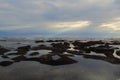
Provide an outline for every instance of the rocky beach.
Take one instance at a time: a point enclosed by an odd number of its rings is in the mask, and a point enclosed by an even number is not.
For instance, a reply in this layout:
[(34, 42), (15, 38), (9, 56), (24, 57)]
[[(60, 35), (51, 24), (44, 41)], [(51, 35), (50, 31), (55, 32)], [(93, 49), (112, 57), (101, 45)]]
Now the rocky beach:
[(0, 73), (0, 80), (10, 80), (8, 79), (15, 80), (42, 80), (46, 80), (50, 79), (55, 80), (61, 80), (59, 79), (66, 80), (74, 80), (72, 79), (78, 80), (82, 79), (83, 80), (101, 80), (101, 78), (99, 77), (104, 77), (103, 78), (102, 80), (119, 80), (120, 72), (119, 67), (120, 69), (120, 41), (116, 40), (83, 40), (77, 39), (79, 40), (55, 39), (50, 39), (44, 40), (46, 39), (28, 40), (20, 40), (12, 39), (14, 40), (5, 39), (4, 40), (0, 40), (0, 70), (2, 70)]

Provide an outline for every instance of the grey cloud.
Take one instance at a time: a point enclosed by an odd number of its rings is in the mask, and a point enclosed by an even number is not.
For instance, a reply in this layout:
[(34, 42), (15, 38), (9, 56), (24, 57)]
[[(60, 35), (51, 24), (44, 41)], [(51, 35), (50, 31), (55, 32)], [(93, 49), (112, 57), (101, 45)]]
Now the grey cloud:
[[(56, 22), (69, 22), (82, 20), (85, 21), (91, 21), (92, 23), (92, 25), (88, 26), (85, 30), (84, 28), (84, 32), (87, 32), (89, 28), (89, 27), (93, 27), (93, 29), (100, 30), (96, 27), (99, 27), (100, 24), (105, 22), (109, 20), (110, 19), (117, 17), (120, 17), (120, 13), (119, 9), (120, 9), (119, 1), (117, 0), (0, 0), (0, 28), (5, 31), (5, 27), (8, 28), (7, 30), (14, 28), (16, 26), (17, 30), (27, 28), (24, 26), (30, 26), (26, 29), (40, 31), (44, 30), (44, 32), (48, 32), (49, 30), (50, 29), (46, 26), (44, 24)], [(21, 26), (21, 28), (17, 28), (17, 27)], [(98, 32), (101, 33), (103, 32)], [(96, 31), (95, 33), (97, 33)]]

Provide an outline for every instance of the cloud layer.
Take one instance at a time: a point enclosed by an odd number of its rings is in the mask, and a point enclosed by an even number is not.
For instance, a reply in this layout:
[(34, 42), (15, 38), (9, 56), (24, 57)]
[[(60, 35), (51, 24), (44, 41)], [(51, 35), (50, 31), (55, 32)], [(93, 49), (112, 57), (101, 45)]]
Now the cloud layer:
[(68, 28), (79, 29), (90, 25), (92, 23), (89, 21), (72, 21), (68, 22), (58, 22), (54, 23), (56, 22), (48, 24), (47, 26), (52, 28), (63, 29)]
[(106, 29), (108, 29), (114, 31), (119, 31), (120, 29), (120, 18), (114, 18), (116, 19), (112, 19), (112, 20), (101, 24), (100, 27)]
[[(61, 34), (59, 34), (59, 36), (66, 35), (70, 34), (68, 35), (70, 36), (74, 34), (78, 36), (86, 36), (86, 35), (91, 37), (98, 36), (102, 36), (104, 37), (105, 35), (112, 34), (112, 36), (117, 34), (120, 34), (119, 29), (120, 31), (119, 23), (120, 25), (120, 2), (117, 0), (15, 0), (0, 0), (0, 32), (1, 32), (0, 36), (3, 36), (6, 32), (9, 33), (10, 33), (14, 31), (16, 34), (19, 30), (19, 34), (23, 35), (23, 31), (26, 35), (31, 34), (47, 36), (49, 35), (47, 34), (52, 35), (57, 34), (61, 32)], [(32, 32), (30, 33), (25, 33), (27, 32)], [(10, 35), (13, 36), (13, 34)], [(110, 37), (112, 37), (111, 36), (107, 36)]]

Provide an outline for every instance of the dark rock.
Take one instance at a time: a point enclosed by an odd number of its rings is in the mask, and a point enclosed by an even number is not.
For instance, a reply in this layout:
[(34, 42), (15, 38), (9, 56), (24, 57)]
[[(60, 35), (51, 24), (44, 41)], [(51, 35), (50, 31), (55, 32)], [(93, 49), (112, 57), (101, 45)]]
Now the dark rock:
[(41, 50), (45, 49), (46, 50), (50, 50), (51, 48), (52, 47), (48, 47), (45, 45), (38, 45), (37, 47), (33, 47), (32, 50)]
[(52, 47), (59, 48), (71, 48), (69, 46), (70, 44), (66, 42), (62, 43), (53, 43), (52, 44), (51, 43)]
[(70, 53), (74, 55), (83, 55), (83, 51), (77, 51), (67, 50), (66, 52)]
[(91, 41), (85, 42), (75, 41), (72, 43), (75, 47), (75, 49), (81, 49), (92, 46), (92, 45), (99, 44), (104, 44), (104, 42), (100, 41)]
[(5, 49), (7, 48), (0, 47), (0, 55), (2, 55), (7, 52), (11, 50)]
[(27, 45), (29, 46), (26, 46), (18, 47), (17, 50), (19, 54), (24, 54), (31, 49), (31, 46)]
[(104, 48), (94, 47), (90, 47), (89, 50), (97, 53), (113, 53), (114, 51), (114, 49), (110, 48)]
[(111, 47), (109, 43), (105, 43), (107, 44), (103, 44), (96, 47), (97, 48), (114, 48), (112, 47)]
[(52, 45), (52, 48), (51, 48), (53, 52), (59, 53), (63, 53), (64, 52), (69, 48), (71, 48), (69, 46), (70, 44), (66, 42), (62, 43), (54, 43), (50, 44)]
[(21, 55), (18, 53), (8, 53), (10, 54), (6, 54), (9, 55)]
[(0, 61), (0, 66), (8, 66), (12, 64), (14, 62), (10, 61), (2, 61), (1, 63)]
[(44, 62), (51, 61), (52, 60), (52, 56), (48, 54), (49, 55), (44, 55), (40, 56), (40, 61), (46, 61)]
[(60, 65), (66, 65), (76, 63), (77, 61), (70, 58), (66, 56), (62, 55), (57, 55), (61, 57), (60, 58), (56, 60), (53, 59), (52, 56), (45, 55), (47, 56), (41, 56), (40, 61), (41, 63), (55, 66)]
[(89, 50), (97, 53), (98, 54), (103, 54), (107, 56), (108, 57), (113, 57), (113, 55), (114, 49), (110, 48), (106, 48), (94, 47), (90, 47)]
[(28, 55), (32, 56), (37, 55), (40, 53), (38, 52), (34, 52)]
[(56, 54), (55, 55), (49, 54), (45, 55), (43, 55), (38, 58), (28, 58), (27, 61), (36, 61), (41, 63), (44, 64), (55, 66), (64, 65), (76, 63), (77, 61), (70, 58), (64, 55), (58, 55), (56, 56), (60, 56), (59, 57), (58, 59), (54, 59), (53, 57), (57, 55)]
[(120, 45), (120, 41), (111, 41), (112, 43), (110, 44), (115, 45)]
[(115, 53), (119, 56), (120, 56), (120, 50)]
[(95, 45), (96, 44), (103, 44), (105, 43), (101, 40), (97, 41), (88, 41), (87, 44)]
[(66, 42), (65, 42), (62, 44), (65, 45), (68, 49), (70, 45), (70, 43)]
[(56, 42), (53, 40), (48, 40), (45, 42)]
[(31, 58), (27, 58), (27, 61), (35, 61), (39, 62), (44, 61), (46, 62), (52, 60), (51, 54), (46, 54), (48, 55), (43, 55), (39, 57)]
[(44, 42), (44, 40), (36, 40), (35, 43), (39, 43)]
[(65, 52), (67, 49), (57, 48), (51, 48), (51, 49), (53, 53), (57, 53), (57, 54)]
[(15, 61), (13, 62), (25, 61), (27, 58), (25, 56), (21, 55), (19, 56), (18, 56), (14, 58), (11, 59)]
[(8, 56), (4, 55), (0, 56), (3, 58), (10, 58)]
[(55, 42), (64, 42), (66, 40), (55, 40)]
[(45, 42), (64, 42), (66, 40), (48, 40)]

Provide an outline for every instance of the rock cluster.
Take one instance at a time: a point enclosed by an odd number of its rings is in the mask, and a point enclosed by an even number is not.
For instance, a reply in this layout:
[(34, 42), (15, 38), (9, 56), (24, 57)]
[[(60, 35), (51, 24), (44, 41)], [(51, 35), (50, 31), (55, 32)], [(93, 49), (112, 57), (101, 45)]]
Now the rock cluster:
[[(22, 61), (36, 61), (41, 63), (44, 64), (56, 66), (57, 65), (64, 65), (76, 63), (79, 61), (73, 59), (74, 55), (81, 56), (82, 56), (87, 59), (87, 58), (92, 59), (101, 60), (114, 64), (120, 64), (120, 59), (116, 58), (113, 54), (116, 49), (120, 49), (110, 45), (115, 44), (119, 45), (118, 44), (118, 42), (114, 42), (114, 41), (110, 43), (104, 42), (100, 40), (98, 41), (89, 41), (83, 42), (78, 40), (74, 41), (58, 40), (47, 40), (49, 41), (45, 41), (50, 43), (50, 46), (45, 45), (41, 44), (37, 46), (33, 47), (29, 45), (23, 46), (21, 46), (14, 50), (15, 51), (17, 52), (13, 53), (7, 53), (11, 50), (5, 48), (1, 46), (0, 47), (0, 57), (3, 59), (7, 59), (7, 62), (6, 60), (0, 61), (0, 66), (8, 66), (14, 63)], [(36, 51), (39, 50), (49, 50), (48, 54), (44, 54), (40, 55), (38, 55), (42, 53)], [(31, 51), (32, 50), (37, 52), (33, 52), (28, 55), (33, 57), (28, 57), (26, 56), (29, 51)], [(73, 48), (76, 50), (69, 50), (70, 46), (70, 44), (73, 44), (74, 46)], [(36, 44), (42, 42), (46, 42), (42, 40), (38, 40), (40, 41), (35, 41)], [(120, 56), (120, 50), (116, 52), (117, 57), (118, 56)], [(91, 54), (91, 52), (95, 52), (96, 55)], [(12, 55), (17, 56), (15, 57), (9, 57)], [(102, 53), (105, 56), (101, 56)], [(7, 54), (5, 54), (6, 52)], [(68, 54), (65, 54), (66, 53)]]

